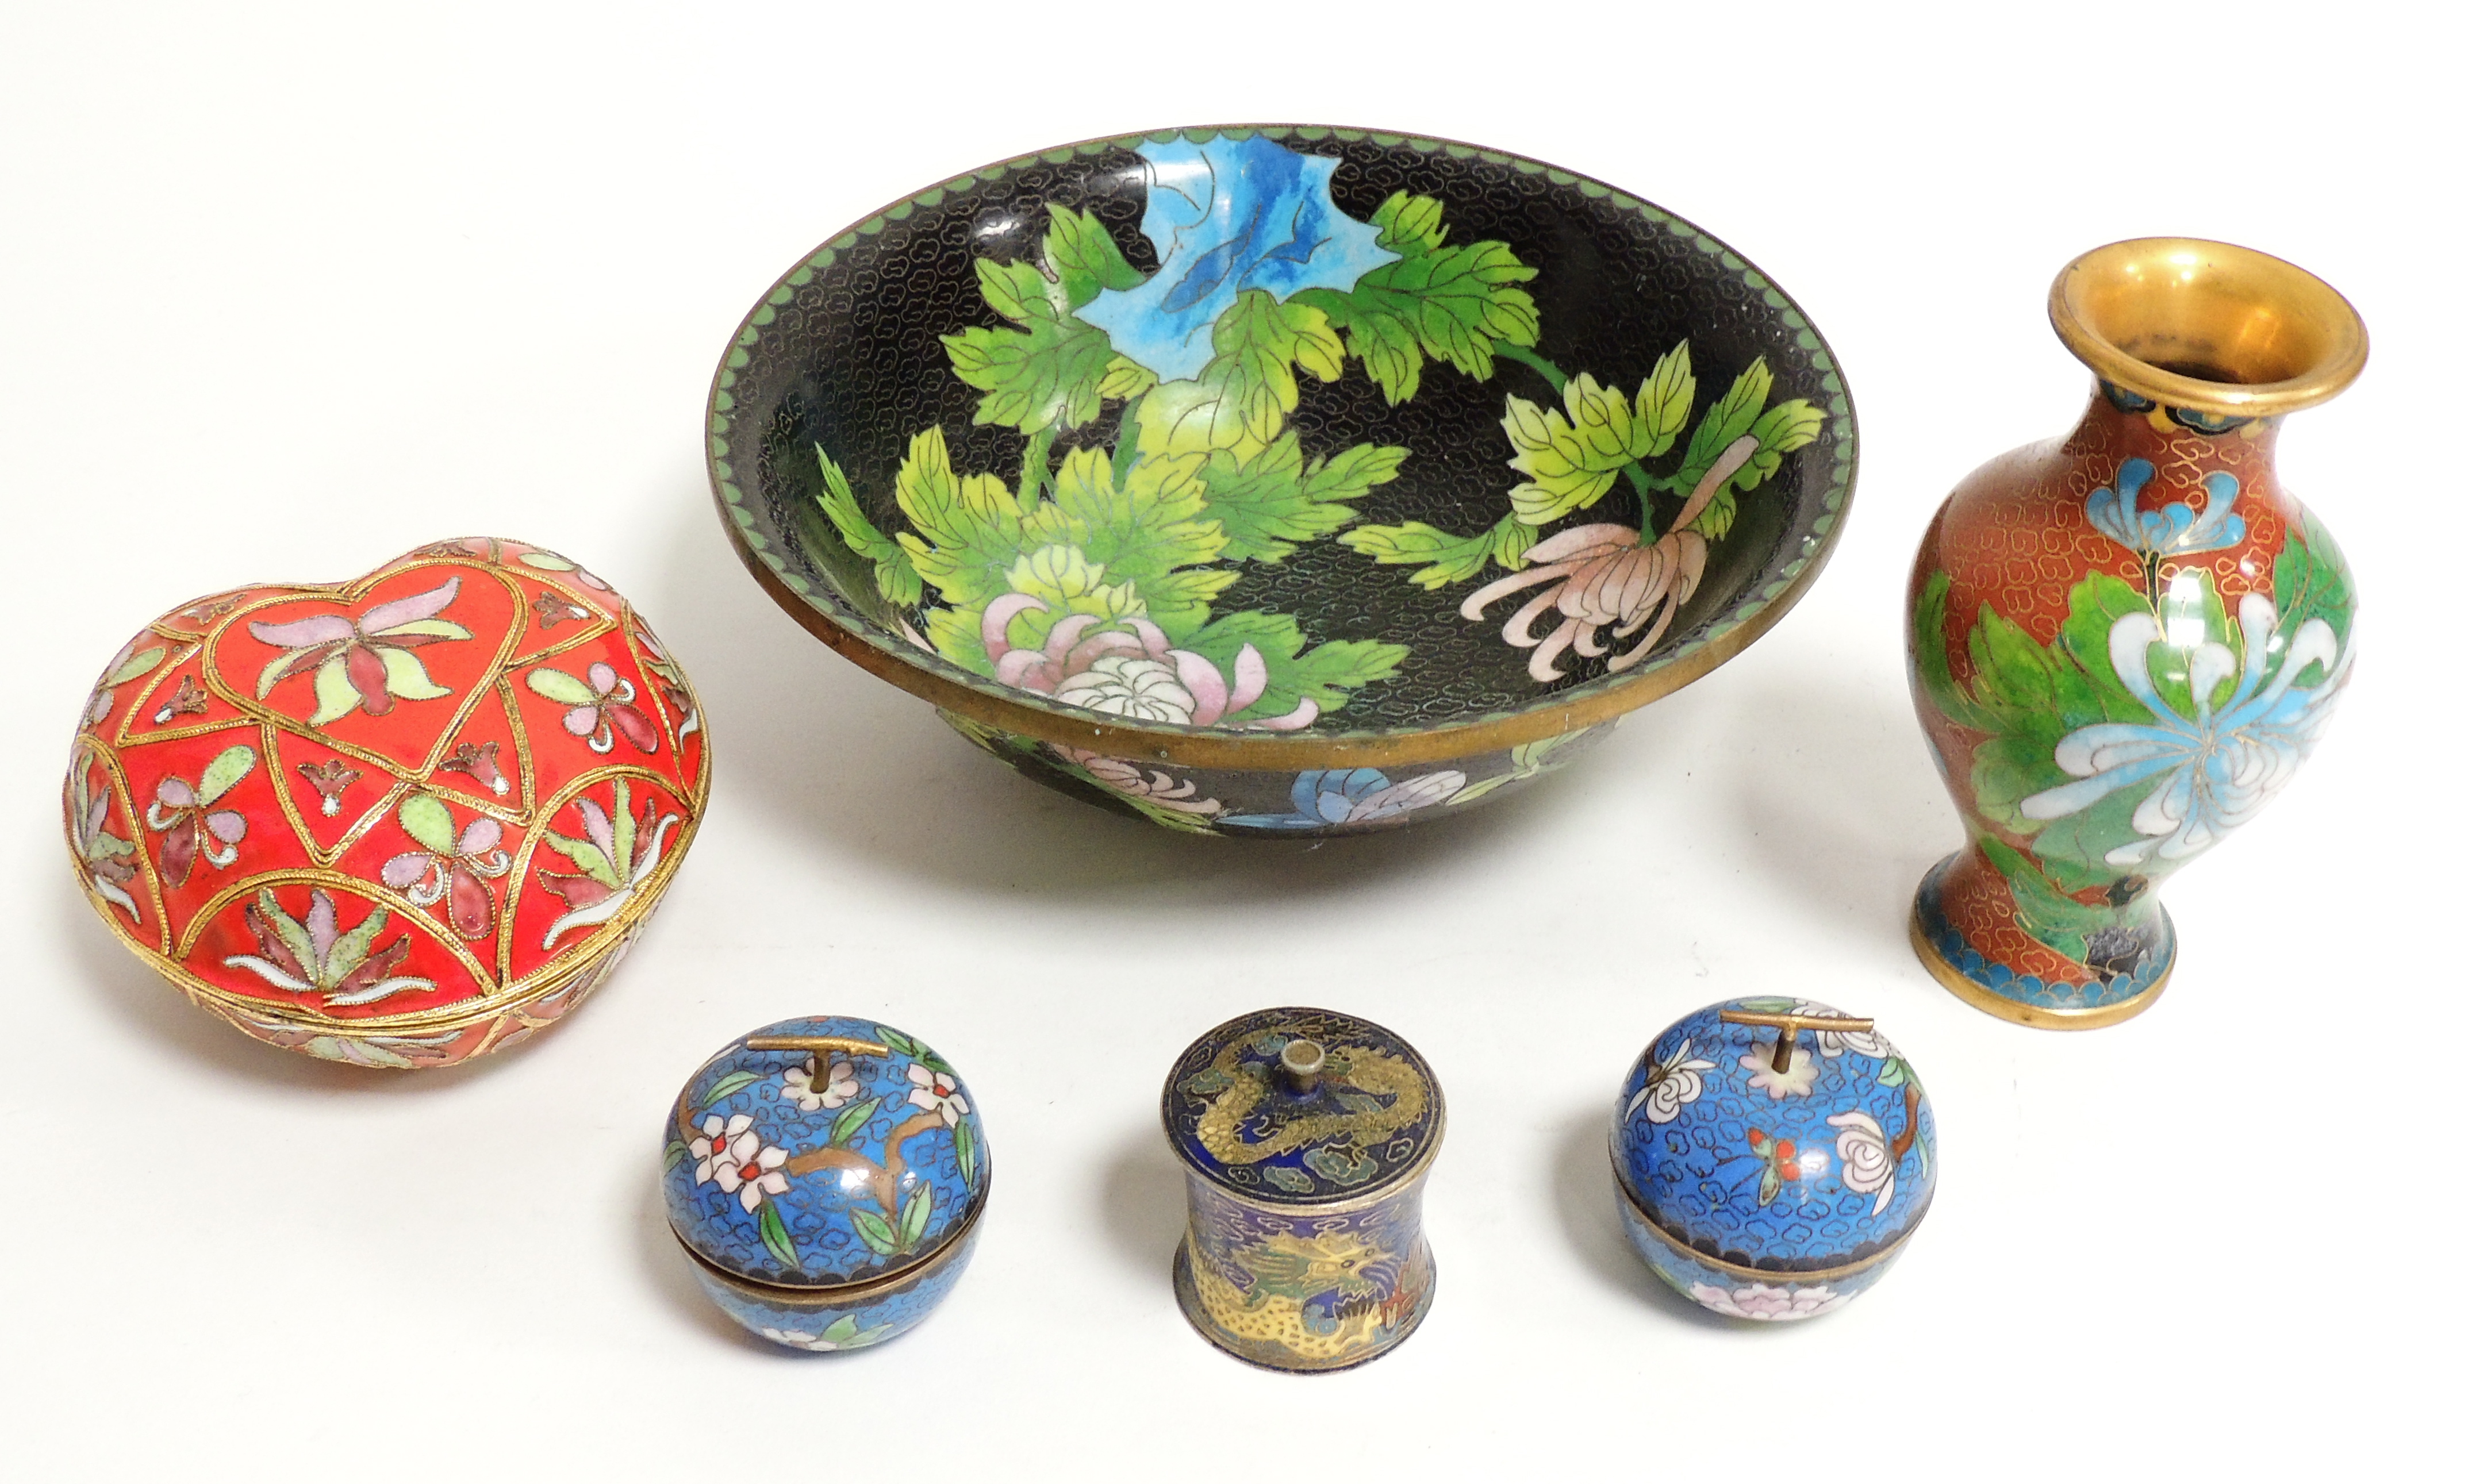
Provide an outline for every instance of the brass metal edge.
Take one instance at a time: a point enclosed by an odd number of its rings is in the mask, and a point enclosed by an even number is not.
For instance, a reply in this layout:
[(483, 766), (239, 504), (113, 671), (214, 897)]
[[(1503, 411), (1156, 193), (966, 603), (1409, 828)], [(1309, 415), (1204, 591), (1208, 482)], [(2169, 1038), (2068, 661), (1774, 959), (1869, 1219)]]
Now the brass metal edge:
[[(736, 375), (732, 362), (771, 321), (776, 294), (805, 284), (846, 237), (874, 234), (897, 211), (966, 176), (975, 183), (992, 180), (1051, 154), (1075, 155), (1164, 134), (1251, 132), (1390, 135), (1392, 131), (1317, 125), (1258, 123), (1181, 126), (1090, 138), (995, 161), (904, 195), (823, 240), (774, 280), (742, 319), (722, 354), (708, 389), (702, 436), (707, 483), (731, 547), (769, 597), (803, 627), (862, 669), (947, 711), (1003, 730), (1107, 756), (1192, 766), (1293, 771), (1338, 766), (1389, 766), (1445, 761), (1516, 746), (1602, 724), (1675, 693), (1735, 657), (1775, 624), (1805, 596), (1842, 539), (1860, 468), (1860, 439), (1849, 389), (1842, 390), (1847, 464), (1831, 524), (1772, 598), (1748, 598), (1752, 610), (1685, 652), (1604, 690), (1464, 724), (1408, 732), (1289, 735), (1144, 728), (1105, 722), (1004, 697), (918, 667), (871, 636), (845, 625), (773, 572), (737, 519), (721, 463), (728, 455), (725, 436), (735, 427), (735, 401), (723, 405)], [(1392, 137), (1473, 153), (1587, 182), (1666, 230), (1731, 254), (1734, 249), (1689, 222), (1595, 178), (1512, 153), (1467, 142), (1404, 133)], [(1782, 291), (1761, 276), (1801, 319), (1842, 389), (1845, 380), (1827, 341)]]
[(1613, 1166), (1614, 1184), (1618, 1194), (1640, 1218), (1640, 1222), (1676, 1255), (1695, 1263), (1745, 1280), (1771, 1283), (1818, 1283), (1841, 1281), (1888, 1262), (1899, 1255), (1921, 1222), (1919, 1213), (1895, 1240), (1867, 1258), (1825, 1269), (1789, 1270), (1760, 1268), (1730, 1262), (1689, 1246), (1665, 1230), (1643, 1206), (1623, 1177), (1618, 1164)]
[[(2203, 239), (2161, 237), (2119, 241), (2081, 254), (2061, 269), (2048, 294), (2048, 314), (2054, 329), (2068, 349), (2104, 380), (2166, 405), (2222, 416), (2253, 418), (2277, 416), (2324, 403), (2346, 389), (2365, 367), (2368, 345), (2366, 329), (2356, 310), (2339, 292), (2302, 268), (2259, 250)], [(2127, 349), (2095, 325), (2087, 298), (2096, 287), (2135, 277), (2155, 258), (2180, 267), (2184, 280), (2201, 273), (2225, 283), (2225, 299), (2246, 298), (2316, 332), (2324, 342), (2310, 366), (2281, 381), (2244, 384), (2208, 380), (2174, 373)], [(2228, 340), (2250, 328), (2247, 316), (2221, 326)]]
[(2134, 997), (2104, 1006), (2075, 1010), (2030, 1005), (1999, 995), (1974, 981), (1940, 953), (1925, 933), (1918, 909), (1909, 913), (1909, 939), (1913, 951), (1931, 976), (1945, 988), (1975, 1008), (2016, 1024), (2044, 1030), (2083, 1030), (2104, 1027), (2129, 1019), (2149, 1008), (2168, 985), (2176, 965), (2176, 941), (2175, 947), (2175, 965), (2167, 968), (2154, 984)]
[(706, 1258), (672, 1224), (670, 1229), (683, 1253), (705, 1274), (743, 1296), (757, 1302), (807, 1307), (865, 1302), (903, 1288), (934, 1276), (966, 1245), (986, 1209), (992, 1182), (991, 1166), (986, 1181), (982, 1184), (963, 1223), (948, 1234), (937, 1250), (920, 1262), (879, 1277), (845, 1284), (806, 1286), (768, 1284), (727, 1271)]

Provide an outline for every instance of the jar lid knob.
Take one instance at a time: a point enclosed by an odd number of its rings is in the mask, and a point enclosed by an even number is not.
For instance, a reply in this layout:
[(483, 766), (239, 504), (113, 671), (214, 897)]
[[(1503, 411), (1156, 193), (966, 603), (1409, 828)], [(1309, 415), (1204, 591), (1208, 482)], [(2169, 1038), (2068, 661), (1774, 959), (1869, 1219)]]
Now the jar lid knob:
[(835, 1052), (878, 1057), (890, 1054), (891, 1048), (885, 1044), (852, 1037), (829, 1036), (763, 1036), (749, 1038), (743, 1044), (749, 1050), (802, 1050), (810, 1052), (809, 1074), (816, 1086), (822, 1087), (828, 1075), (827, 1054)]
[(1324, 1049), (1319, 1042), (1299, 1038), (1288, 1041), (1279, 1054), (1278, 1072), (1282, 1084), (1289, 1093), (1298, 1095), (1309, 1094), (1317, 1088), (1325, 1059)]
[(1778, 1033), (1771, 1062), (1773, 1072), (1783, 1073), (1791, 1071), (1792, 1056), (1798, 1034), (1805, 1029), (1858, 1034), (1872, 1031), (1874, 1021), (1865, 1018), (1790, 1014), (1773, 1014), (1730, 1010), (1720, 1012), (1719, 1021), (1729, 1024), (1776, 1028)]

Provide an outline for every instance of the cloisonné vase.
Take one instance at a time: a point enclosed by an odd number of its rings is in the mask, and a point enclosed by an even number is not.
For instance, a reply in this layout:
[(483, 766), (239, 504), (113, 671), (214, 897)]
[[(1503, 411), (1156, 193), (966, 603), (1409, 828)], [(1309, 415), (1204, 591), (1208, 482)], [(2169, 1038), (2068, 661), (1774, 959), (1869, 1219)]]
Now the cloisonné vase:
[(1978, 469), (1953, 491), (1924, 535), (1910, 582), (1909, 673), (1918, 715), (1970, 838), (1923, 880), (1910, 923), (1915, 950), (1937, 979), (1977, 1007), (2032, 1026), (2086, 1029), (2132, 1017), (2162, 992), (2176, 956), (2175, 930), (2156, 894), (2160, 881), (2260, 811), (2311, 752), (2350, 675), (2354, 589), (2343, 558), (2323, 527), (2277, 481), (2272, 454), (2282, 417), (2341, 392), (2365, 362), (2366, 333), (2350, 304), (2317, 277), (2265, 253), (2202, 240), (2145, 239), (2102, 247), (2070, 263), (2051, 290), (2050, 318), (2063, 342), (2099, 378), (2088, 411), (2067, 437), (2016, 450)]

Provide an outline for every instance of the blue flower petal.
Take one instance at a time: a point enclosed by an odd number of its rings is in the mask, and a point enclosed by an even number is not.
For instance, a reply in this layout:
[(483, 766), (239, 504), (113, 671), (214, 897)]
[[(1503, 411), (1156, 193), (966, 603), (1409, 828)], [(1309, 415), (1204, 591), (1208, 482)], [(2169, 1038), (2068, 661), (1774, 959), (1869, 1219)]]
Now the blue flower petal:
[(1207, 144), (1146, 144), (1138, 152), (1147, 164), (1148, 197), (1142, 228), (1160, 257), (1160, 269), (1134, 290), (1105, 290), (1079, 314), (1108, 335), (1114, 349), (1169, 382), (1197, 376), (1214, 354), (1210, 331), (1220, 315), (1247, 289), (1262, 289), (1281, 300), (1307, 287), (1348, 292), (1365, 273), (1400, 256), (1379, 246), (1377, 230), (1342, 213), (1329, 195), (1336, 159), (1300, 154), (1259, 136), (1242, 141), (1218, 138)]

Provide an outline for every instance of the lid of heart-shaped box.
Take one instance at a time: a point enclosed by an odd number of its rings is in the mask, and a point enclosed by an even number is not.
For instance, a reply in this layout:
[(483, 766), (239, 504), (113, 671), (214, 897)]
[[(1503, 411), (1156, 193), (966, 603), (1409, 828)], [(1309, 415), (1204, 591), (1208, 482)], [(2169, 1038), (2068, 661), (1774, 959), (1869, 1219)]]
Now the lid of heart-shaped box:
[(700, 712), (685, 675), (623, 597), (568, 558), (518, 542), (476, 538), (434, 543), (340, 585), (262, 585), (224, 592), (165, 614), (110, 659), (83, 714), (64, 793), (64, 825), (90, 900), (115, 931), (201, 1002), (258, 1038), (330, 1057), (387, 1065), (439, 1065), (506, 1043), (564, 1007), (535, 1002), (575, 991), (581, 969), (621, 943), (666, 885), (701, 813), (710, 773)]

